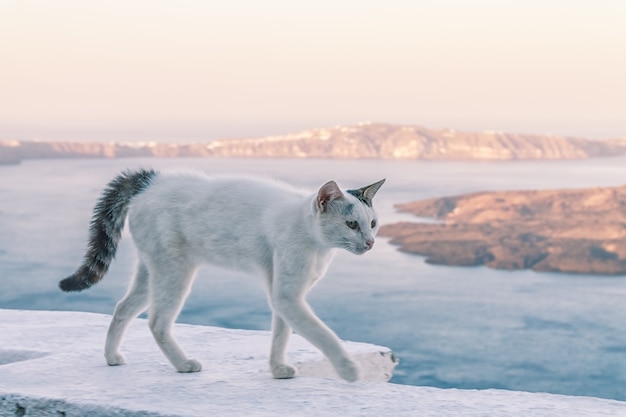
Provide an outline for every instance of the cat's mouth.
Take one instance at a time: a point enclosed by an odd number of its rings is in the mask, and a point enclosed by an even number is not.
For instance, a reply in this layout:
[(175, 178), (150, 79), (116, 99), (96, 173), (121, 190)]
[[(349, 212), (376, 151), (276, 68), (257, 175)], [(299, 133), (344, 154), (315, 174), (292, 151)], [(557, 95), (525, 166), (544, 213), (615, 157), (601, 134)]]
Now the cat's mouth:
[(345, 239), (339, 247), (343, 248), (349, 252), (357, 255), (361, 255), (367, 252), (371, 249), (373, 245), (368, 245), (364, 244), (362, 245), (354, 242), (347, 239)]
[(352, 253), (357, 255), (361, 255), (367, 252), (371, 249), (371, 247), (363, 246), (364, 247), (359, 246), (359, 247), (352, 246), (350, 247), (346, 247), (347, 250)]

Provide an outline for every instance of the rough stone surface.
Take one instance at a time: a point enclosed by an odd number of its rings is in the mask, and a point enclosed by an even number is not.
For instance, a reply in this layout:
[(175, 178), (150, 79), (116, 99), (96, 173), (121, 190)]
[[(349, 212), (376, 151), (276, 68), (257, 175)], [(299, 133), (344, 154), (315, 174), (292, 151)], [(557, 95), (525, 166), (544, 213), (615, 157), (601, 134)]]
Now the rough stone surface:
[[(106, 366), (101, 352), (109, 316), (87, 313), (0, 310), (0, 417), (160, 417), (164, 416), (197, 417), (268, 417), (277, 415), (323, 417), (350, 416), (373, 417), (387, 416), (402, 417), (480, 416), (485, 417), (620, 417), (626, 415), (626, 402), (593, 398), (494, 390), (464, 390), (406, 386), (377, 381), (350, 383), (337, 380), (323, 370), (321, 355), (296, 336), (290, 348), (290, 359), (299, 365), (302, 376), (287, 380), (274, 380), (268, 375), (266, 353), (270, 337), (269, 333), (222, 329), (203, 326), (177, 325), (174, 331), (187, 350), (204, 364), (203, 372), (184, 374), (175, 372), (153, 342), (145, 320), (137, 320), (132, 324), (123, 346), (128, 360), (128, 365), (113, 367)], [(394, 364), (388, 348), (347, 342), (346, 346), (363, 365), (379, 363), (368, 372), (384, 379)], [(308, 375), (307, 367), (314, 368), (318, 375)]]

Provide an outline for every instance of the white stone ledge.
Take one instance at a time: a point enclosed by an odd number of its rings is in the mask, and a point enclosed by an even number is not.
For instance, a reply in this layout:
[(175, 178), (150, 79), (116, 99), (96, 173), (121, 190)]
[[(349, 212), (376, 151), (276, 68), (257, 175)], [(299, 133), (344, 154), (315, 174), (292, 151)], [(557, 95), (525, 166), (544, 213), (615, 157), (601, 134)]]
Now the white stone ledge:
[(153, 341), (145, 320), (136, 320), (129, 329), (123, 348), (128, 364), (112, 368), (105, 364), (102, 351), (109, 316), (89, 313), (0, 310), (0, 416), (88, 417), (113, 416), (217, 416), (362, 416), (558, 416), (626, 416), (626, 403), (601, 399), (491, 390), (446, 390), (386, 383), (395, 365), (393, 354), (386, 348), (367, 344), (346, 342), (346, 347), (364, 367), (365, 381), (351, 384), (336, 379), (330, 366), (309, 343), (295, 335), (289, 346), (289, 359), (299, 367), (300, 377), (289, 380), (273, 380), (267, 366), (270, 337), (269, 332), (234, 330), (202, 326), (176, 325), (175, 334), (189, 354), (202, 362), (204, 367), (202, 373), (178, 374), (166, 360)]

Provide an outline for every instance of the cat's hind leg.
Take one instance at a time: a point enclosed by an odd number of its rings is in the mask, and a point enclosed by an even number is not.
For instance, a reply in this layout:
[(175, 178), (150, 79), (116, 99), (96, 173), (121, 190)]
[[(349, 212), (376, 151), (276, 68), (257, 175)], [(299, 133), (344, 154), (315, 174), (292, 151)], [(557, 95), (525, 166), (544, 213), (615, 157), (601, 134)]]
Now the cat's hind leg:
[(105, 358), (107, 363), (112, 366), (125, 364), (124, 356), (119, 352), (119, 348), (126, 330), (131, 321), (136, 318), (139, 314), (146, 310), (148, 302), (148, 272), (145, 265), (140, 260), (135, 275), (124, 298), (117, 303), (108, 331), (105, 347)]
[(151, 296), (149, 314), (149, 325), (152, 333), (159, 347), (168, 359), (177, 370), (184, 373), (201, 371), (202, 366), (197, 360), (189, 358), (174, 338), (172, 334), (172, 328), (188, 294), (195, 274), (195, 268), (185, 264), (178, 263), (176, 264), (160, 265), (156, 268), (151, 270)]
[(270, 358), (270, 367), (273, 377), (277, 379), (286, 379), (296, 377), (296, 368), (287, 363), (285, 352), (288, 341), (292, 331), (291, 327), (287, 324), (283, 318), (274, 312), (272, 318), (272, 340)]

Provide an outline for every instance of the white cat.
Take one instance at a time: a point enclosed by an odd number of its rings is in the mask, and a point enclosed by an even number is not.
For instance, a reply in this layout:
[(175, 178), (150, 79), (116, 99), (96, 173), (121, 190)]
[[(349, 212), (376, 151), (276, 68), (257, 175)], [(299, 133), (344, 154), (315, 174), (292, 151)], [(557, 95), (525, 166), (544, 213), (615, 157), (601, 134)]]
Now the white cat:
[(377, 218), (372, 206), (372, 199), (385, 180), (359, 189), (342, 192), (333, 180), (324, 184), (316, 194), (308, 195), (282, 183), (239, 177), (210, 177), (201, 173), (159, 173), (152, 170), (141, 170), (136, 172), (124, 172), (109, 183), (95, 207), (91, 223), (88, 249), (81, 267), (71, 276), (59, 282), (62, 291), (81, 291), (98, 282), (107, 271), (115, 253), (127, 215), (131, 233), (139, 254), (138, 268), (126, 295), (117, 305), (107, 335), (105, 355), (108, 365), (122, 365), (125, 359), (118, 351), (126, 328), (137, 315), (148, 309), (150, 328), (160, 349), (179, 372), (201, 371), (201, 363), (187, 356), (172, 336), (171, 329), (189, 292), (197, 267), (206, 263), (261, 273), (265, 278), (268, 297), (273, 312), (270, 366), (274, 378), (292, 378), (297, 370), (286, 362), (285, 350), (292, 329), (308, 340), (325, 354), (343, 380), (354, 381), (359, 378), (359, 368), (342, 347), (338, 338), (314, 313), (305, 300), (305, 295), (324, 274), (337, 248), (343, 248), (355, 254), (362, 254), (372, 248), (377, 227)]

